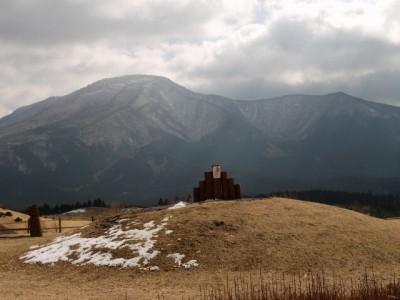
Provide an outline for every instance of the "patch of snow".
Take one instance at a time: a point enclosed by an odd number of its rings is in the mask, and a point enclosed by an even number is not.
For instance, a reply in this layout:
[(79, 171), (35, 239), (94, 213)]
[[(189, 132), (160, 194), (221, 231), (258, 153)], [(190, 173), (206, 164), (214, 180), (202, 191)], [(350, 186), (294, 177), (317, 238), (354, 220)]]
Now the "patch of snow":
[(182, 260), (185, 256), (184, 254), (174, 253), (172, 254), (168, 254), (167, 257), (172, 258), (175, 262), (175, 264), (178, 264), (180, 266), (182, 264)]
[(85, 213), (86, 211), (86, 209), (75, 209), (77, 210), (68, 211), (70, 212), (65, 212), (64, 214), (79, 213)]
[(184, 268), (186, 268), (187, 269), (192, 267), (193, 266), (197, 266), (199, 265), (197, 261), (198, 260), (191, 260), (187, 262), (182, 264)]
[(127, 219), (120, 219), (115, 222), (119, 223), (126, 222), (129, 220)]
[[(169, 217), (163, 219), (161, 225), (156, 225), (154, 220), (141, 225), (136, 221), (127, 223), (125, 219), (107, 229), (102, 236), (87, 238), (82, 237), (81, 233), (77, 233), (66, 236), (58, 237), (49, 244), (40, 246), (36, 245), (30, 247), (30, 251), (20, 258), (26, 263), (30, 263), (53, 264), (60, 261), (67, 261), (76, 265), (82, 265), (91, 264), (99, 266), (137, 267), (146, 270), (155, 271), (161, 269), (157, 266), (151, 266), (150, 262), (161, 252), (154, 249), (156, 238), (160, 232), (164, 230), (165, 234), (171, 234), (173, 231), (166, 228)], [(196, 260), (190, 260), (184, 263), (185, 254), (174, 253), (166, 256), (173, 259), (176, 265), (181, 267), (188, 268), (199, 265)], [(117, 249), (125, 249), (131, 251), (123, 251), (127, 253), (124, 257), (119, 257), (112, 251)], [(131, 224), (136, 224), (136, 228), (130, 229)]]
[[(68, 236), (56, 238), (53, 242), (38, 249), (32, 250), (20, 258), (26, 263), (30, 263), (53, 264), (59, 261), (68, 261), (74, 264), (79, 265), (92, 264), (100, 266), (143, 267), (147, 265), (152, 259), (158, 255), (159, 251), (152, 249), (155, 243), (154, 237), (166, 226), (163, 224), (157, 226), (151, 221), (143, 225), (143, 229), (124, 230), (120, 224), (113, 226), (101, 236), (92, 238), (83, 238), (80, 233), (75, 234)], [(132, 252), (131, 258), (123, 258), (115, 257), (108, 250), (123, 249), (128, 247)]]
[(191, 260), (185, 263), (182, 263), (182, 261), (185, 256), (186, 255), (178, 253), (174, 253), (172, 254), (168, 254), (167, 257), (169, 257), (173, 259), (176, 265), (177, 264), (178, 266), (182, 266), (186, 269), (190, 268), (193, 266), (197, 266), (199, 265), (197, 261), (198, 260)]
[(143, 225), (145, 229), (146, 228), (150, 228), (154, 226), (154, 221), (149, 221), (151, 222), (146, 223)]
[(162, 220), (162, 222), (166, 222), (170, 220), (169, 219), (172, 217), (170, 216), (166, 217)]
[(161, 269), (157, 266), (149, 266), (151, 267), (148, 267), (138, 268), (142, 270), (157, 271)]
[(177, 209), (186, 207), (190, 205), (190, 203), (181, 201), (172, 206), (167, 209)]

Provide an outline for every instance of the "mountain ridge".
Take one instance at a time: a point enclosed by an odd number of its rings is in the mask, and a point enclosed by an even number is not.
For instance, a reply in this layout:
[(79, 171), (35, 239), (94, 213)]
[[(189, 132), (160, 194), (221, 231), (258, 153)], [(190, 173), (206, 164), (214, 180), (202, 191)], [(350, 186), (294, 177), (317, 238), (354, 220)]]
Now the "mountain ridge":
[(378, 192), (400, 192), (392, 183), (389, 188), (383, 183), (387, 177), (400, 181), (400, 108), (356, 98), (341, 92), (324, 95), (290, 95), (276, 98), (252, 100), (235, 100), (220, 96), (195, 93), (163, 77), (148, 75), (130, 75), (121, 77), (101, 80), (61, 97), (53, 97), (19, 109), (0, 120), (0, 201), (8, 203), (27, 203), (27, 198), (36, 198), (39, 203), (61, 201), (74, 202), (96, 197), (116, 199), (130, 203), (149, 204), (160, 198), (188, 194), (212, 163), (219, 163), (234, 176), (250, 195), (279, 189), (330, 188), (359, 191), (367, 189)]

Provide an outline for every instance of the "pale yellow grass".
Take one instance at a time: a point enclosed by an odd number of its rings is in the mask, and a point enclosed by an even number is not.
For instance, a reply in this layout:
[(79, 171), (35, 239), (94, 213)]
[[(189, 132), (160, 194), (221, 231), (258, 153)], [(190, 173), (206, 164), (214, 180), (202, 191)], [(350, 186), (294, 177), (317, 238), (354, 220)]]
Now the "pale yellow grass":
[[(200, 284), (221, 284), (229, 273), (230, 279), (239, 274), (255, 274), (261, 271), (265, 277), (278, 276), (284, 272), (306, 276), (308, 271), (318, 272), (323, 268), (328, 277), (334, 272), (344, 278), (359, 277), (364, 271), (373, 269), (377, 278), (387, 280), (400, 271), (400, 222), (396, 220), (381, 220), (350, 211), (325, 205), (285, 199), (271, 199), (260, 201), (241, 201), (211, 202), (175, 210), (165, 210), (150, 212), (127, 212), (121, 217), (147, 222), (153, 220), (157, 222), (166, 217), (171, 217), (166, 228), (174, 231), (170, 235), (160, 234), (155, 247), (160, 253), (153, 262), (160, 267), (161, 271), (153, 272), (128, 269), (88, 266), (73, 266), (67, 263), (58, 263), (53, 266), (29, 265), (23, 263), (17, 258), (26, 253), (30, 245), (43, 244), (51, 240), (56, 234), (48, 235), (42, 238), (0, 239), (0, 287), (2, 298), (7, 299), (156, 299), (158, 295), (165, 295), (165, 299), (182, 299), (189, 295), (198, 296)], [(187, 259), (196, 259), (199, 263), (198, 267), (187, 270), (178, 269), (166, 258), (166, 254), (175, 252), (184, 253)], [(107, 228), (107, 221), (97, 222), (82, 231), (86, 235), (101, 234), (101, 228)]]
[(179, 246), (168, 240), (162, 247), (168, 252), (172, 246), (181, 249), (191, 257), (200, 261), (200, 269), (210, 270), (247, 271), (261, 268), (266, 271), (305, 272), (309, 270), (321, 269), (351, 272), (363, 272), (364, 268), (374, 268), (376, 272), (389, 273), (400, 266), (400, 223), (395, 220), (388, 221), (371, 217), (344, 209), (325, 205), (285, 199), (273, 199), (264, 201), (243, 201), (210, 203), (175, 211), (167, 228), (174, 230), (174, 237), (180, 237)]
[[(29, 215), (28, 215), (18, 212), (12, 210), (0, 208), (0, 212), (5, 213), (9, 212), (13, 215), (11, 216), (6, 216), (0, 217), (0, 229), (5, 228), (8, 229), (15, 229), (13, 228), (22, 229), (27, 229), (28, 223)], [(27, 230), (25, 231), (17, 230), (19, 231), (2, 231), (0, 230), (0, 236), (5, 235), (13, 234), (24, 235), (28, 235), (28, 234)], [(23, 221), (19, 222), (15, 222), (15, 218), (19, 218)]]
[[(16, 230), (12, 232), (4, 232), (0, 231), (0, 236), (15, 234), (19, 236), (29, 236), (28, 225), (29, 215), (18, 212), (12, 210), (4, 209), (0, 208), (0, 212), (6, 213), (7, 212), (11, 212), (13, 216), (6, 216), (0, 218), (0, 227), (8, 229), (27, 229), (25, 230)], [(48, 232), (57, 232), (59, 226), (59, 222), (58, 218), (54, 218), (40, 217), (42, 230), (45, 234)], [(62, 227), (69, 231), (70, 231), (71, 227), (78, 228), (91, 223), (90, 221), (83, 219), (78, 218), (70, 219), (72, 218), (66, 219), (61, 216), (62, 221), (61, 223)], [(23, 221), (19, 222), (15, 222), (15, 218), (19, 218)]]
[(12, 223), (15, 219), (19, 217), (20, 218), (25, 222), (26, 221), (29, 219), (29, 215), (27, 215), (22, 213), (7, 209), (0, 208), (0, 213), (5, 213), (9, 212), (13, 215), (12, 216), (8, 216), (0, 217), (0, 224), (8, 223)]
[(0, 208), (0, 213), (5, 213), (9, 212), (13, 215), (11, 216), (6, 216), (0, 217), (0, 225), (2, 225), (6, 227), (6, 228), (14, 226), (16, 223), (14, 220), (17, 218), (19, 218), (23, 221), (20, 223), (27, 223), (29, 218), (29, 216), (25, 214), (15, 211), (8, 209), (6, 209)]

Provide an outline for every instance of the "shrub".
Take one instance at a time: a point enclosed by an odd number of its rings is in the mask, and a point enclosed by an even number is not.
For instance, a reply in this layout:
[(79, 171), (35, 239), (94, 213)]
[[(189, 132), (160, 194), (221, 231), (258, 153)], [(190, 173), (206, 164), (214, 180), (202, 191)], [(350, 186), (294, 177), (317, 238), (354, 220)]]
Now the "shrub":
[(201, 300), (306, 300), (310, 300), (314, 299), (323, 300), (375, 300), (400, 299), (400, 280), (394, 277), (389, 284), (385, 284), (376, 280), (373, 273), (371, 278), (367, 273), (363, 277), (351, 282), (349, 287), (339, 278), (335, 278), (333, 282), (328, 283), (325, 277), (324, 273), (315, 275), (311, 274), (304, 280), (302, 278), (294, 276), (287, 281), (283, 275), (283, 280), (275, 279), (267, 281), (263, 279), (261, 274), (258, 280), (253, 278), (247, 279), (243, 277), (235, 278), (232, 283), (228, 278), (225, 284), (218, 286), (206, 286), (201, 288)]

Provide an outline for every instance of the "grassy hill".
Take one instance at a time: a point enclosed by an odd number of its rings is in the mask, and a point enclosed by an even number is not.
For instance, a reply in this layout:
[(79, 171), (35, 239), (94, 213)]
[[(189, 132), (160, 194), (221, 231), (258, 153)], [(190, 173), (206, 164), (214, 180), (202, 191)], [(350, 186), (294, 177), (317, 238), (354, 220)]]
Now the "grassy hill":
[[(10, 223), (17, 218), (19, 218), (23, 221), (25, 222), (29, 219), (29, 215), (24, 214), (22, 213), (7, 209), (3, 208), (0, 208), (0, 215), (3, 217), (0, 217), (0, 224)], [(8, 214), (8, 215), (5, 214), (9, 213)]]
[(212, 202), (171, 211), (165, 211), (148, 214), (141, 216), (151, 219), (159, 214), (163, 216), (172, 215), (167, 227), (174, 232), (166, 239), (160, 238), (158, 246), (166, 252), (178, 249), (199, 262), (199, 268), (207, 270), (246, 271), (260, 269), (278, 271), (304, 271), (320, 268), (342, 270), (351, 270), (368, 268), (400, 266), (400, 223), (374, 218), (355, 212), (331, 206), (286, 199), (275, 198), (268, 200), (224, 202)]
[[(267, 277), (284, 272), (304, 277), (310, 272), (319, 272), (323, 269), (328, 276), (333, 273), (345, 277), (361, 276), (365, 271), (373, 268), (376, 278), (389, 281), (400, 269), (400, 221), (379, 219), (336, 207), (281, 198), (262, 200), (209, 202), (177, 209), (143, 210), (124, 210), (117, 215), (94, 223), (54, 242), (48, 246), (44, 245), (50, 241), (49, 237), (1, 241), (0, 264), (3, 269), (0, 278), (5, 296), (17, 295), (21, 298), (31, 296), (48, 298), (57, 294), (58, 299), (84, 298), (101, 299), (105, 295), (110, 299), (153, 299), (165, 294), (165, 299), (179, 299), (198, 295), (200, 285), (224, 283), (228, 274), (231, 278), (240, 274), (253, 274), (261, 272)], [(46, 253), (46, 247), (55, 247), (53, 252), (48, 252), (53, 258), (62, 252), (65, 246), (69, 246), (68, 261), (53, 261), (49, 264), (34, 263), (26, 264), (19, 257), (35, 251)], [(35, 278), (35, 291), (29, 290), (27, 284), (31, 278)], [(131, 262), (137, 262), (137, 267), (120, 267)], [(178, 261), (176, 254), (184, 255)], [(108, 262), (116, 266), (110, 268)], [(191, 261), (189, 268), (184, 266)], [(15, 283), (22, 282), (26, 285), (19, 285)], [(139, 254), (143, 256), (136, 260)]]
[[(25, 229), (28, 227), (27, 224), (29, 217), (28, 215), (11, 210), (3, 208), (0, 208), (0, 237), (1, 235), (12, 234), (17, 234), (17, 231), (13, 230), (9, 230), (12, 229), (18, 228), (21, 229)], [(17, 219), (19, 222), (14, 221)], [(25, 230), (24, 232), (26, 234), (27, 234)], [(23, 231), (18, 231), (21, 232)]]

